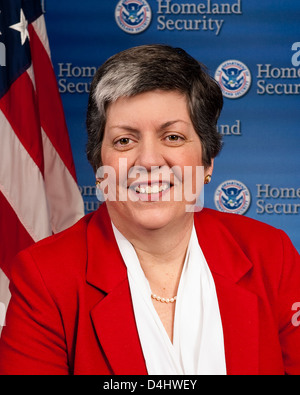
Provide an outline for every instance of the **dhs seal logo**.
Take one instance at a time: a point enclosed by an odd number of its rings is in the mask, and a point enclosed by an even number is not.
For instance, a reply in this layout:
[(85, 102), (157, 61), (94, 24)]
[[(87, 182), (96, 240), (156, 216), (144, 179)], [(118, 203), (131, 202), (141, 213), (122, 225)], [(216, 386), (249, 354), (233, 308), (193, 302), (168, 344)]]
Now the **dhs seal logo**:
[(228, 180), (219, 185), (215, 193), (214, 198), (215, 203), (216, 207), (219, 211), (225, 212), (229, 212), (239, 214), (244, 214), (248, 209), (250, 205), (251, 199), (250, 192), (246, 186), (242, 183), (238, 181), (234, 180)]
[(250, 87), (251, 83), (251, 75), (250, 71), (247, 66), (243, 63), (239, 61), (235, 60), (228, 60), (230, 61), (223, 62), (217, 69), (215, 73), (215, 79), (219, 84), (221, 88), (222, 92), (225, 97), (233, 99), (238, 98), (246, 94)]
[(121, 0), (117, 5), (115, 11), (115, 18), (118, 25), (122, 30), (128, 33), (133, 34), (137, 34), (142, 32), (150, 25), (152, 15), (150, 5), (144, 0)]

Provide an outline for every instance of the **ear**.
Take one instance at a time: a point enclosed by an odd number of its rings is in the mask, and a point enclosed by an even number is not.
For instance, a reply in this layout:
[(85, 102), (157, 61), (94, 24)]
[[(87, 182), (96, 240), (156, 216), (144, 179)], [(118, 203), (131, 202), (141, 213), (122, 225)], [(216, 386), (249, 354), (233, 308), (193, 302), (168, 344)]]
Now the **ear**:
[(208, 176), (206, 175), (211, 175), (212, 177), (214, 165), (214, 159), (211, 160), (211, 165), (207, 167), (205, 167), (204, 172), (204, 177)]

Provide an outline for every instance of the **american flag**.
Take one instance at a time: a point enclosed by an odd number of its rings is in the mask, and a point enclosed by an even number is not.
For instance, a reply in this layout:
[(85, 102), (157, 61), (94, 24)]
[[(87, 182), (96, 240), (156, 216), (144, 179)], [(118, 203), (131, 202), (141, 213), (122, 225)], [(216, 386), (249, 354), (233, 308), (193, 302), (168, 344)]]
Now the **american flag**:
[(0, 308), (8, 303), (10, 296), (8, 289), (11, 262), (16, 253), (35, 242), (72, 225), (84, 215), (83, 201), (77, 185), (75, 170), (68, 133), (64, 117), (63, 109), (51, 60), (45, 22), (40, 0), (0, 0), (0, 177)]

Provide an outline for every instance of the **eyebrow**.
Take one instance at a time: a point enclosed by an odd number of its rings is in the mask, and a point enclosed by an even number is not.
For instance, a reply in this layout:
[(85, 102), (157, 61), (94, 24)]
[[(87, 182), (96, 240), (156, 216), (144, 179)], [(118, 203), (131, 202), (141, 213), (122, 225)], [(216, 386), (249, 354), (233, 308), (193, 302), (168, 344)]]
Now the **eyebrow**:
[(189, 123), (185, 121), (180, 119), (176, 119), (178, 120), (169, 121), (161, 125), (160, 129), (165, 129), (169, 127), (170, 126), (171, 126), (176, 123), (183, 123), (187, 124)]
[[(159, 129), (162, 130), (163, 130), (177, 123), (183, 123), (187, 124), (189, 123), (185, 121), (180, 119), (176, 119), (178, 120), (174, 120), (168, 121), (160, 125)], [(124, 124), (125, 125), (119, 124), (121, 125), (113, 125), (109, 128), (114, 129), (122, 129), (128, 131), (135, 132), (139, 132), (139, 130), (131, 126)]]

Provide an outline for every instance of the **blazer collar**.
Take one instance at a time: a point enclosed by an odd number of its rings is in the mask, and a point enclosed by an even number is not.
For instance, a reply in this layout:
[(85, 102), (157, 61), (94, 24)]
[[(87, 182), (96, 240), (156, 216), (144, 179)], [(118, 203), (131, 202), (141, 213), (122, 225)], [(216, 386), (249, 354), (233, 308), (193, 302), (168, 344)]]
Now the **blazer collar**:
[[(115, 239), (109, 215), (105, 204), (103, 204), (91, 219), (88, 225), (87, 234), (88, 267), (87, 268), (87, 281), (91, 284), (102, 290), (106, 293), (110, 292), (118, 284), (127, 278), (127, 271)], [(198, 239), (211, 271), (215, 273), (231, 280), (237, 282), (251, 269), (253, 265), (223, 222), (216, 216), (213, 210), (205, 209), (200, 213), (195, 215), (195, 227)], [(108, 263), (105, 265), (99, 264), (99, 258)]]
[[(111, 291), (119, 284), (127, 278), (127, 270), (117, 245), (113, 231), (110, 218), (105, 204), (102, 204), (99, 209), (95, 212), (88, 225), (87, 232), (87, 258), (88, 262), (87, 269), (87, 282), (107, 293)], [(100, 263), (100, 258), (102, 262)]]
[(197, 235), (200, 245), (211, 271), (214, 273), (231, 280), (237, 282), (251, 269), (253, 265), (231, 233), (227, 226), (225, 226), (220, 217), (222, 214), (209, 209), (203, 209), (200, 213), (195, 215), (194, 220)]

